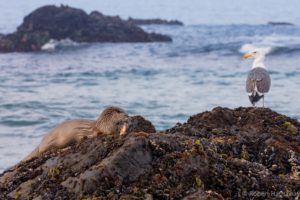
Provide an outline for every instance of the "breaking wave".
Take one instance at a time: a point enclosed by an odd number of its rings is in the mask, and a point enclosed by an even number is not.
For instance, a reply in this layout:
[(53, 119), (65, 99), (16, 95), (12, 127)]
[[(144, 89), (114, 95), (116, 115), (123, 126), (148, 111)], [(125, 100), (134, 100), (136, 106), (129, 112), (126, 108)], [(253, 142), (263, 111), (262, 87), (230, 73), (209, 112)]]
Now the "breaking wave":
[[(251, 25), (237, 24), (235, 25), (200, 25), (181, 27), (159, 27), (155, 26), (149, 27), (145, 27), (146, 31), (153, 32), (158, 32), (170, 35), (173, 39), (173, 45), (166, 46), (166, 54), (171, 57), (195, 55), (199, 54), (212, 53), (214, 52), (221, 55), (240, 55), (241, 53), (245, 53), (257, 48), (262, 49), (269, 54), (285, 54), (300, 51), (300, 27), (296, 26), (275, 26), (264, 24), (266, 25)], [(161, 53), (161, 51), (157, 53)]]
[(53, 50), (66, 48), (78, 46), (80, 44), (76, 42), (75, 42), (72, 40), (68, 38), (66, 39), (58, 40), (52, 39), (47, 43), (42, 46), (41, 49), (45, 51), (53, 51)]
[(240, 48), (239, 51), (241, 53), (246, 53), (253, 50), (254, 49), (260, 49), (264, 50), (267, 54), (282, 54), (295, 52), (300, 51), (300, 37), (298, 36), (293, 36), (275, 35), (271, 35), (269, 36), (256, 38), (252, 42), (243, 44)]

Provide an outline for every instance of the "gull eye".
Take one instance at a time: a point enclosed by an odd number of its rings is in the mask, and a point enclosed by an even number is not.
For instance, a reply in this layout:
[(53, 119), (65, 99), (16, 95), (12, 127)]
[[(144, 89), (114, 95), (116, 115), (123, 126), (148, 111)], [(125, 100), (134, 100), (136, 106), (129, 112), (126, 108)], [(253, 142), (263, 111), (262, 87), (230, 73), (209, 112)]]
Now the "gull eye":
[(256, 54), (257, 52), (258, 51), (254, 51), (253, 54)]

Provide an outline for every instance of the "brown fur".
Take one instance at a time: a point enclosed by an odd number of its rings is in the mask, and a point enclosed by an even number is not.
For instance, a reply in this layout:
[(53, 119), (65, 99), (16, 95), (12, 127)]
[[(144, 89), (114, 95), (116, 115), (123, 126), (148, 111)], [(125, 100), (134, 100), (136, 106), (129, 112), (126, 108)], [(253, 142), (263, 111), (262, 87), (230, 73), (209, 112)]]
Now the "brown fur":
[(56, 127), (44, 137), (38, 147), (31, 152), (23, 161), (28, 160), (39, 155), (53, 147), (58, 148), (63, 148), (72, 143), (73, 142), (77, 142), (85, 138), (91, 138), (95, 137), (99, 134), (121, 134), (121, 130), (124, 130), (124, 125), (129, 123), (129, 118), (127, 114), (123, 109), (116, 107), (107, 107), (101, 114), (96, 121), (91, 120), (77, 119), (66, 121), (60, 124)]
[(105, 109), (98, 118), (95, 123), (95, 128), (100, 132), (98, 133), (106, 134), (110, 134), (119, 133), (121, 128), (122, 128), (123, 124), (128, 122), (129, 118), (128, 114), (122, 109), (117, 107), (109, 107)]

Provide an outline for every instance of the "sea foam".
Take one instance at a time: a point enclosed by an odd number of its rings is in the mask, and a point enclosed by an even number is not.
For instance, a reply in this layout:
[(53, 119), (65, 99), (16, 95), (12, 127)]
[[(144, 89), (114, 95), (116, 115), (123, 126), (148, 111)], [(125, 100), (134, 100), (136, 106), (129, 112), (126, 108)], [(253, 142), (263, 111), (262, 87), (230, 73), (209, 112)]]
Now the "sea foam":
[(41, 49), (45, 51), (51, 51), (57, 49), (63, 48), (70, 47), (78, 46), (79, 44), (68, 38), (62, 40), (58, 40), (52, 39), (50, 41), (42, 46)]

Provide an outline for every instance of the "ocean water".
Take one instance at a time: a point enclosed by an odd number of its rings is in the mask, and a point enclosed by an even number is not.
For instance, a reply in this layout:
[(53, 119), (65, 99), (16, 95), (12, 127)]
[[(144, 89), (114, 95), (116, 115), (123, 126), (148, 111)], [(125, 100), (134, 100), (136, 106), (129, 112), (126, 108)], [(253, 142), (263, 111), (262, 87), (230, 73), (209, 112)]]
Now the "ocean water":
[[(299, 20), (297, 2), (282, 7), (284, 1), (266, 1), (262, 4), (257, 0), (239, 2), (230, 0), (231, 4), (213, 0), (210, 4), (193, 0), (188, 3), (177, 0), (153, 1), (108, 1), (57, 1), (50, 1), (56, 4), (62, 3), (80, 7), (88, 11), (96, 9), (112, 15), (119, 14), (124, 18), (130, 17), (151, 18), (181, 19), (187, 26), (142, 26), (146, 31), (167, 34), (173, 38), (173, 43), (95, 44), (78, 44), (66, 47), (60, 45), (55, 50), (36, 53), (16, 53), (0, 54), (0, 172), (19, 161), (38, 145), (42, 137), (58, 123), (68, 119), (81, 118), (95, 119), (106, 105), (114, 105), (122, 107), (132, 115), (140, 114), (152, 121), (158, 130), (169, 128), (180, 122), (186, 121), (189, 116), (219, 106), (224, 106), (232, 108), (250, 105), (245, 89), (245, 79), (253, 61), (241, 59), (244, 53), (258, 47), (263, 48), (268, 52), (266, 64), (271, 73), (272, 83), (271, 91), (266, 97), (266, 106), (300, 120), (300, 106), (299, 102), (300, 90), (300, 27), (296, 24)], [(51, 2), (46, 0), (10, 1), (0, 1), (0, 6), (5, 11), (0, 13), (0, 32), (7, 33), (13, 31), (22, 22), (22, 17), (37, 7)], [(265, 23), (272, 20), (293, 22), (296, 26), (272, 26)], [(263, 12), (272, 3), (273, 8)]]

